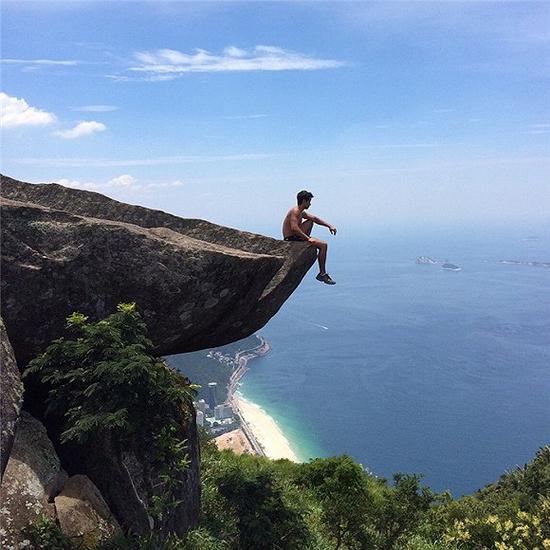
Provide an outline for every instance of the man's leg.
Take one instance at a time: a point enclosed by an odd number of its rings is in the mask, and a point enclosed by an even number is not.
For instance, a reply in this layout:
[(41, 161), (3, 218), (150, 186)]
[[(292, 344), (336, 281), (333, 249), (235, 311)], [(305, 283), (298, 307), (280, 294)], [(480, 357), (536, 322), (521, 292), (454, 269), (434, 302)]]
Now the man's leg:
[(318, 255), (318, 259), (320, 274), (325, 274), (326, 272), (326, 265), (327, 247), (328, 249), (327, 243), (321, 241), (318, 247), (319, 252)]
[(318, 259), (320, 274), (323, 275), (326, 273), (326, 264), (327, 250), (328, 246), (326, 242), (316, 239), (312, 244), (310, 243), (318, 249)]
[(319, 273), (316, 277), (316, 279), (326, 284), (332, 285), (336, 284), (334, 280), (326, 273), (326, 262), (327, 252), (328, 246), (326, 242), (316, 239), (310, 244), (318, 249), (318, 253)]

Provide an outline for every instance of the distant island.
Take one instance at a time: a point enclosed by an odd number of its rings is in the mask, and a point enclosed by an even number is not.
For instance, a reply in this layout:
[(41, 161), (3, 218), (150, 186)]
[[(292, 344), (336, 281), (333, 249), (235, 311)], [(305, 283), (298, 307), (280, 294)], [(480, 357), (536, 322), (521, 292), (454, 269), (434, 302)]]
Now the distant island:
[[(439, 264), (438, 260), (432, 258), (428, 256), (420, 256), (416, 258), (416, 264), (423, 265), (428, 265)], [(443, 270), (450, 271), (461, 271), (462, 269), (461, 267), (451, 263), (446, 260), (441, 266)]]
[[(532, 261), (511, 260), (507, 259), (508, 260), (500, 260), (497, 262), (504, 265), (525, 266), (543, 268), (550, 268), (550, 262)], [(431, 265), (438, 264), (439, 261), (428, 256), (417, 256), (415, 263), (419, 265)], [(450, 271), (461, 271), (462, 268), (445, 260), (445, 261), (441, 266), (443, 270)]]
[(418, 256), (416, 260), (416, 264), (435, 264), (439, 263), (435, 260), (427, 256)]
[(550, 268), (550, 262), (529, 261), (509, 260), (500, 260), (499, 262), (500, 264), (513, 265), (521, 265), (535, 267), (541, 267)]

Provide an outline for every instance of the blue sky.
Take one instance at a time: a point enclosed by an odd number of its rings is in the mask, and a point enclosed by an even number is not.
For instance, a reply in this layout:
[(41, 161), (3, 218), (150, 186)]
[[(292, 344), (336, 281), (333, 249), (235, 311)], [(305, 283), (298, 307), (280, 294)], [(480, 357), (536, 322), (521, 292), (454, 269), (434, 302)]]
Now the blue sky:
[(27, 181), (59, 183), (98, 191), (120, 200), (255, 231), (276, 227), (298, 190), (306, 188), (315, 194), (312, 210), (343, 230), (365, 226), (441, 223), (535, 223), (547, 220), (550, 209), (550, 4), (546, 2), (277, 2), (216, 3), (166, 2), (18, 2), (2, 3), (2, 173)]

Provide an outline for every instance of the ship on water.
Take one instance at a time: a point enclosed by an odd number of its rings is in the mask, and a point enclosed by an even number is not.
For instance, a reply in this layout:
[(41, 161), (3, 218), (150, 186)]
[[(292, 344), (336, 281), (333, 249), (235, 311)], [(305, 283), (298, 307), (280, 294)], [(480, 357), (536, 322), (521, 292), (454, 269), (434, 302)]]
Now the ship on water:
[(463, 269), (461, 267), (447, 261), (442, 265), (442, 269), (445, 270), (449, 271), (453, 271), (458, 272), (456, 271), (460, 271)]

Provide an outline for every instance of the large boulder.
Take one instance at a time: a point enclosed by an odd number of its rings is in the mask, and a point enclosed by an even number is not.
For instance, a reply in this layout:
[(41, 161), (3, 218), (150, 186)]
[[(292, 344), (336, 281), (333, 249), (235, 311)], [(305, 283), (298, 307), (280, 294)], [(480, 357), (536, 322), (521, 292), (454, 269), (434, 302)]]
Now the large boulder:
[(20, 417), (12, 450), (5, 472), (0, 489), (0, 548), (17, 548), (27, 539), (26, 528), (35, 522), (40, 514), (53, 520), (55, 516), (53, 500), (63, 486), (67, 476), (61, 467), (59, 459), (43, 425), (37, 420), (23, 411)]
[[(78, 469), (89, 477), (98, 488), (115, 516), (125, 530), (142, 535), (154, 528), (156, 532), (183, 534), (198, 523), (200, 504), (200, 473), (199, 469), (200, 455), (194, 408), (189, 404), (185, 410), (174, 407), (169, 416), (175, 421), (178, 427), (175, 436), (177, 440), (186, 442), (185, 449), (188, 466), (175, 474), (176, 480), (173, 495), (165, 494), (158, 463), (154, 464), (154, 457), (149, 456), (136, 440), (126, 441), (123, 447), (118, 440), (109, 433), (100, 433), (92, 435), (88, 441), (81, 445), (72, 446), (69, 453), (63, 452), (62, 456), (71, 469)], [(179, 503), (165, 512), (160, 518), (153, 519), (149, 506), (152, 494), (164, 500), (168, 498)]]
[(23, 392), (23, 386), (13, 352), (2, 318), (0, 317), (0, 425), (1, 432), (0, 435), (0, 481), (4, 473), (12, 447), (18, 418), (21, 409)]
[(76, 475), (69, 478), (59, 495), (54, 498), (57, 521), (63, 534), (72, 542), (85, 548), (95, 547), (117, 535), (121, 534), (121, 529), (96, 486), (85, 475)]
[(55, 184), (29, 184), (1, 176), (2, 210), (2, 311), (19, 366), (23, 366), (52, 340), (62, 334), (65, 318), (74, 311), (80, 311), (95, 319), (106, 317), (121, 302), (136, 301), (149, 329), (149, 335), (161, 356), (216, 346), (244, 338), (262, 327), (276, 312), (297, 286), (316, 258), (316, 251), (305, 243), (289, 243), (220, 226), (199, 220), (179, 218), (163, 212), (120, 203), (97, 193), (71, 189)]

